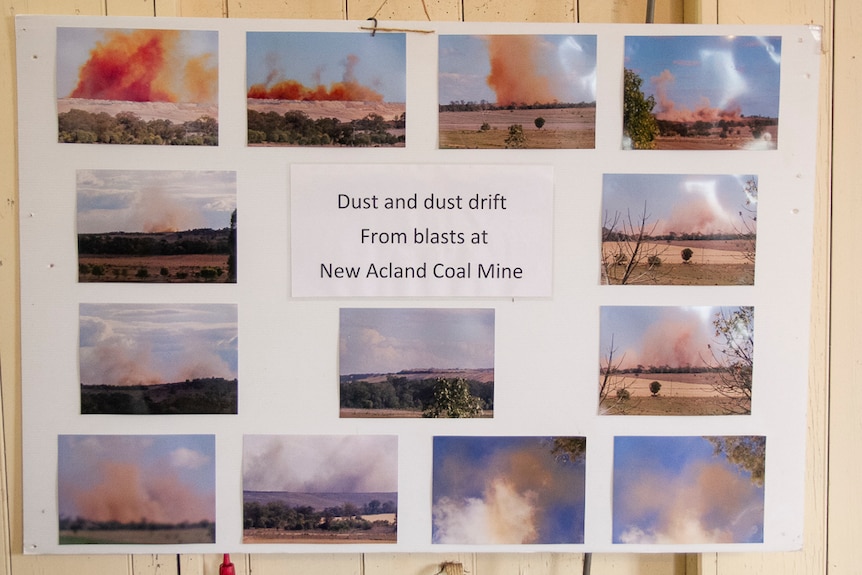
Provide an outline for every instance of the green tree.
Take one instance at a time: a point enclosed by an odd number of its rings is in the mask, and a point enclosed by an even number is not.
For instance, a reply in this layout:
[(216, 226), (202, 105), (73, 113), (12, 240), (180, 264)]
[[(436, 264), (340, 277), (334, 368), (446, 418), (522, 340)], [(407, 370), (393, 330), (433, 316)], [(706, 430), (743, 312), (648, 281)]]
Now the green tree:
[(727, 310), (723, 309), (715, 314), (713, 321), (716, 343), (707, 346), (711, 356), (706, 360), (717, 376), (717, 380), (713, 385), (714, 390), (721, 395), (732, 400), (726, 410), (731, 413), (742, 414), (751, 414), (751, 402), (753, 367), (754, 325), (754, 308), (750, 306), (741, 306)]
[(552, 437), (551, 454), (558, 460), (575, 463), (582, 460), (586, 457), (586, 437), (571, 436), (567, 437)]
[(535, 125), (537, 129), (541, 129), (545, 124), (546, 122), (544, 118), (542, 117), (537, 117), (534, 121), (534, 125)]
[(642, 80), (633, 70), (625, 69), (624, 74), (623, 128), (624, 135), (630, 138), (634, 149), (655, 149), (655, 139), (659, 132), (658, 124), (652, 111), (656, 103), (654, 96), (645, 97), (641, 90)]
[(649, 386), (649, 389), (652, 395), (653, 396), (657, 396), (661, 388), (662, 387), (660, 382), (658, 381), (652, 381)]
[(432, 401), (423, 413), (423, 417), (430, 418), (448, 417), (453, 418), (462, 418), (477, 417), (482, 414), (480, 399), (471, 395), (466, 381), (462, 378), (438, 378), (434, 386)]
[(712, 444), (716, 456), (724, 454), (728, 461), (743, 470), (749, 472), (753, 483), (763, 486), (765, 476), (765, 454), (766, 436), (714, 436), (705, 438)]
[(681, 252), (681, 256), (684, 263), (689, 263), (694, 253), (692, 249), (690, 248), (684, 248)]
[(517, 149), (526, 147), (526, 137), (524, 133), (523, 126), (520, 124), (514, 124), (509, 126), (508, 130), (508, 134), (505, 140), (506, 148), (512, 148)]

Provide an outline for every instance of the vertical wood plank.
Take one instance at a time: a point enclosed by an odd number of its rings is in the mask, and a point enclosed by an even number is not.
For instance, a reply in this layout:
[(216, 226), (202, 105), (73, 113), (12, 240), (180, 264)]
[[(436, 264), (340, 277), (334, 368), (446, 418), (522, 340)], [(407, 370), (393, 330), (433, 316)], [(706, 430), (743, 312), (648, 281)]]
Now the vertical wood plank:
[(463, 0), (464, 12), (464, 21), (515, 22), (575, 22), (577, 18), (577, 0)]
[(314, 19), (345, 19), (347, 10), (346, 0), (292, 0), (288, 2), (284, 2), (253, 0), (228, 0), (227, 11), (229, 17), (254, 18)]
[(177, 555), (169, 554), (158, 554), (156, 555), (132, 555), (132, 575), (179, 575), (179, 564)]
[(862, 123), (859, 100), (862, 95), (862, 42), (856, 26), (862, 17), (862, 3), (840, 0), (835, 2), (834, 59), (834, 113), (836, 120), (834, 130), (833, 172), (832, 317), (831, 377), (829, 465), (828, 522), (827, 528), (828, 568), (830, 575), (848, 575), (859, 571), (859, 539), (862, 533), (858, 514), (862, 508), (862, 497), (858, 488), (859, 478), (858, 450), (862, 437), (862, 419), (859, 414), (862, 403), (862, 373), (860, 369), (860, 347), (862, 343), (862, 309), (858, 252), (854, 248), (859, 219), (862, 215), (862, 196), (859, 192), (859, 183), (862, 172), (859, 167), (860, 152), (859, 127)]
[(67, 1), (57, 0), (30, 0), (23, 2), (12, 2), (22, 8), (26, 6), (25, 10), (17, 10), (16, 13), (21, 14), (54, 14), (77, 15), (105, 15), (105, 0), (71, 0)]
[[(0, 326), (0, 394), (2, 426), (0, 469), (0, 550), (2, 556), (0, 563), (0, 575), (8, 575), (12, 572), (11, 553), (14, 528), (10, 520), (19, 510), (12, 502), (21, 500), (12, 495), (16, 485), (14, 477), (17, 469), (14, 454), (20, 435), (12, 433), (20, 428), (14, 415), (17, 410), (17, 384), (21, 376), (19, 361), (19, 341), (18, 247), (16, 135), (17, 127), (14, 34), (14, 15), (26, 6), (12, 0), (0, 0), (2, 23), (0, 30), (0, 101), (9, 103), (0, 107), (0, 134), (7, 136), (0, 138), (0, 293), (5, 294), (0, 300)], [(12, 459), (5, 456), (6, 452), (12, 453)]]
[(105, 0), (106, 4), (106, 14), (110, 16), (155, 16), (155, 0)]
[(259, 554), (249, 556), (250, 572), (256, 575), (283, 575), (287, 574), (316, 575), (364, 575), (363, 564), (363, 557), (359, 554), (321, 554), (317, 555), (299, 554)]
[(384, 3), (383, 0), (347, 0), (347, 14), (349, 19), (362, 20), (375, 17), (379, 20), (398, 20), (435, 21), (459, 21), (461, 17), (461, 2), (457, 0), (419, 0), (407, 3), (390, 0)]
[(718, 21), (718, 0), (684, 0), (683, 5), (684, 23), (701, 24), (716, 24)]
[(175, 17), (208, 17), (219, 18), (227, 16), (227, 0), (155, 0), (155, 12), (156, 16)]
[(493, 554), (481, 554), (476, 556), (476, 567), (479, 574), (507, 575), (536, 574), (549, 575), (565, 575), (583, 572), (583, 554), (544, 553), (524, 554), (497, 553)]
[[(473, 556), (469, 554), (428, 554), (424, 553), (406, 554), (365, 554), (364, 558), (362, 575), (388, 575), (396, 573), (400, 575), (434, 575), (440, 572), (442, 562), (454, 562), (462, 564), (466, 575), (471, 575), (476, 573), (473, 563)], [(497, 575), (504, 575), (501, 571)]]
[[(582, 2), (579, 9), (580, 17), (580, 22), (603, 23), (646, 23), (646, 14), (647, 0), (618, 0), (613, 2)], [(683, 23), (683, 0), (657, 0), (654, 4), (654, 23)]]

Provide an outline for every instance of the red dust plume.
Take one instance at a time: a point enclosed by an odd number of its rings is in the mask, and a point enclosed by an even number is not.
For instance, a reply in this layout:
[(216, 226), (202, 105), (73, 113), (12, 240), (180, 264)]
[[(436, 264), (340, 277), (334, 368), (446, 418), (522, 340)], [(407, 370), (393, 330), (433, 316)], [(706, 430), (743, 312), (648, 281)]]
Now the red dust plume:
[(538, 38), (531, 36), (502, 35), (487, 37), (487, 43), (491, 69), (487, 79), (488, 86), (495, 91), (498, 105), (546, 103), (556, 101), (548, 77), (538, 74), (537, 56), (542, 49)]
[[(268, 74), (267, 82), (263, 84), (254, 84), (248, 89), (247, 97), (253, 99), (267, 99), (305, 101), (358, 101), (383, 102), (383, 95), (371, 88), (363, 85), (355, 79), (354, 69), (360, 59), (355, 55), (349, 54), (345, 62), (345, 69), (342, 81), (332, 83), (328, 88), (321, 84), (309, 88), (297, 80), (282, 80), (270, 85), (281, 73), (274, 69)], [(267, 63), (273, 64), (268, 57)]]
[(180, 45), (180, 30), (136, 30), (131, 32), (117, 31), (106, 32), (106, 41), (97, 43), (88, 60), (79, 70), (78, 83), (68, 97), (75, 98), (145, 102), (187, 102), (208, 103), (216, 101), (217, 89), (217, 67), (211, 64), (212, 54), (190, 57), (184, 53)]
[(148, 522), (178, 524), (184, 522), (197, 522), (205, 519), (214, 520), (214, 502), (213, 497), (197, 493), (172, 473), (163, 471), (147, 473), (140, 466), (130, 463), (106, 462), (101, 464), (100, 483), (73, 491), (74, 500), (81, 516), (92, 521), (117, 521), (123, 523), (138, 522), (145, 518)]
[(666, 68), (660, 75), (651, 77), (651, 82), (655, 88), (657, 100), (657, 109), (654, 114), (658, 119), (663, 120), (681, 122), (690, 122), (703, 121), (714, 123), (721, 120), (734, 121), (741, 119), (741, 108), (737, 106), (726, 109), (711, 107), (709, 100), (703, 96), (700, 106), (694, 111), (684, 107), (677, 108), (676, 103), (667, 95), (667, 87), (675, 81), (674, 75)]

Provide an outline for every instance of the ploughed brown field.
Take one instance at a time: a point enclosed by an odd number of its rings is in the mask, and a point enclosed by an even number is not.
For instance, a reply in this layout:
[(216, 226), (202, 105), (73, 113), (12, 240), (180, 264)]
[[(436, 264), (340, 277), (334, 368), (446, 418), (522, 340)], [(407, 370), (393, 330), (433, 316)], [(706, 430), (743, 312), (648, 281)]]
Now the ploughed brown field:
[(257, 99), (249, 98), (247, 102), (248, 109), (259, 113), (274, 112), (281, 114), (291, 111), (301, 111), (313, 120), (324, 118), (335, 118), (342, 122), (346, 122), (363, 119), (370, 114), (377, 114), (389, 122), (406, 112), (406, 103), (355, 101), (309, 101)]
[[(647, 271), (646, 257), (642, 266), (643, 272), (637, 271), (634, 275), (644, 274), (637, 283), (641, 284), (668, 285), (754, 285), (754, 262), (747, 259), (745, 254), (752, 248), (750, 240), (677, 240), (670, 241), (643, 242), (641, 246), (641, 253), (656, 255), (661, 258), (661, 265)], [(603, 242), (602, 247), (605, 259), (610, 259), (614, 253), (618, 253), (619, 242)], [(615, 277), (621, 276), (625, 266), (619, 265), (619, 274), (614, 274), (612, 268), (610, 282), (602, 275), (602, 283), (616, 284)], [(693, 255), (688, 263), (684, 263), (680, 254), (683, 248), (691, 248)], [(623, 253), (631, 253), (633, 247), (632, 243)]]
[[(466, 148), (499, 149), (505, 148), (509, 125), (518, 124), (522, 126), (526, 139), (524, 147), (532, 149), (582, 149), (595, 147), (595, 107), (544, 109), (488, 110), (439, 113), (439, 148)], [(546, 122), (541, 129), (536, 128), (534, 121), (541, 116)], [(479, 129), (486, 122), (491, 129), (483, 130)]]
[[(79, 273), (79, 282), (122, 282), (167, 283), (189, 283), (209, 281), (213, 283), (227, 283), (228, 254), (194, 254), (187, 255), (153, 256), (103, 256), (79, 255), (79, 264), (92, 267), (94, 265), (103, 266), (104, 272), (99, 276), (95, 276), (91, 273)], [(222, 268), (223, 274), (211, 280), (206, 280), (195, 275), (205, 268)], [(142, 278), (136, 275), (141, 268), (147, 269), (148, 275)], [(167, 268), (168, 275), (161, 275), (162, 268)], [(188, 274), (183, 279), (182, 274)], [(177, 277), (178, 272), (181, 277)]]
[[(644, 415), (720, 415), (738, 412), (740, 404), (750, 409), (750, 401), (738, 398), (724, 396), (715, 391), (713, 385), (719, 383), (719, 373), (678, 373), (656, 374), (626, 375), (616, 378), (616, 382), (612, 382), (612, 390), (624, 387), (631, 395), (630, 399), (624, 402), (618, 401), (613, 390), (601, 404), (600, 409), (602, 413), (613, 414)], [(662, 385), (658, 395), (653, 396), (648, 387), (652, 381), (657, 381)]]

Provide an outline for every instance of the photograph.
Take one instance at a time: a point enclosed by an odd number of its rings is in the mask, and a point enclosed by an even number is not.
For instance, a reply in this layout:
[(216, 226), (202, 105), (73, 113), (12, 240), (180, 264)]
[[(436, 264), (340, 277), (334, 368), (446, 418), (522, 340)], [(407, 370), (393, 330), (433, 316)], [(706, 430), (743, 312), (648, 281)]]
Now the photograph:
[(599, 415), (750, 415), (754, 361), (754, 308), (750, 306), (719, 307), (601, 306), (600, 314)]
[(604, 174), (603, 178), (600, 279), (602, 285), (754, 285), (757, 225), (758, 177), (753, 175)]
[(79, 143), (218, 146), (218, 32), (197, 30), (122, 29), (58, 27), (57, 32), (57, 70), (56, 75), (58, 126), (58, 142), (63, 143)]
[(76, 177), (78, 261), (78, 282), (208, 283), (237, 283), (237, 244), (236, 173), (226, 171), (78, 170)]
[(494, 413), (495, 309), (427, 308), (341, 308), (340, 313), (339, 340), (339, 374), (340, 418), (492, 418)]
[(586, 437), (544, 437), (434, 436), (433, 442), (432, 544), (468, 545), (580, 544), (584, 542)]
[(440, 35), (439, 43), (439, 149), (582, 149), (595, 147), (596, 89), (596, 36), (592, 35)]
[(625, 38), (622, 149), (697, 150), (775, 150), (778, 144), (781, 38), (777, 36), (629, 36)]
[(247, 32), (247, 142), (249, 146), (376, 147), (403, 147), (405, 142), (406, 108), (406, 36), (402, 33), (371, 34), (346, 32)]
[(242, 485), (243, 493), (243, 543), (281, 544), (397, 544), (398, 482), (398, 438), (394, 435), (245, 435), (243, 441)]
[(201, 543), (215, 543), (216, 515), (215, 474), (215, 435), (58, 435), (58, 513), (60, 545), (107, 544), (175, 545)]
[(764, 495), (766, 436), (686, 436), (640, 437), (624, 436), (614, 438), (612, 538), (614, 544), (643, 545), (764, 543)]
[(79, 366), (81, 386), (81, 414), (236, 414), (238, 409), (238, 337), (237, 306), (233, 304), (146, 304), (80, 303)]

